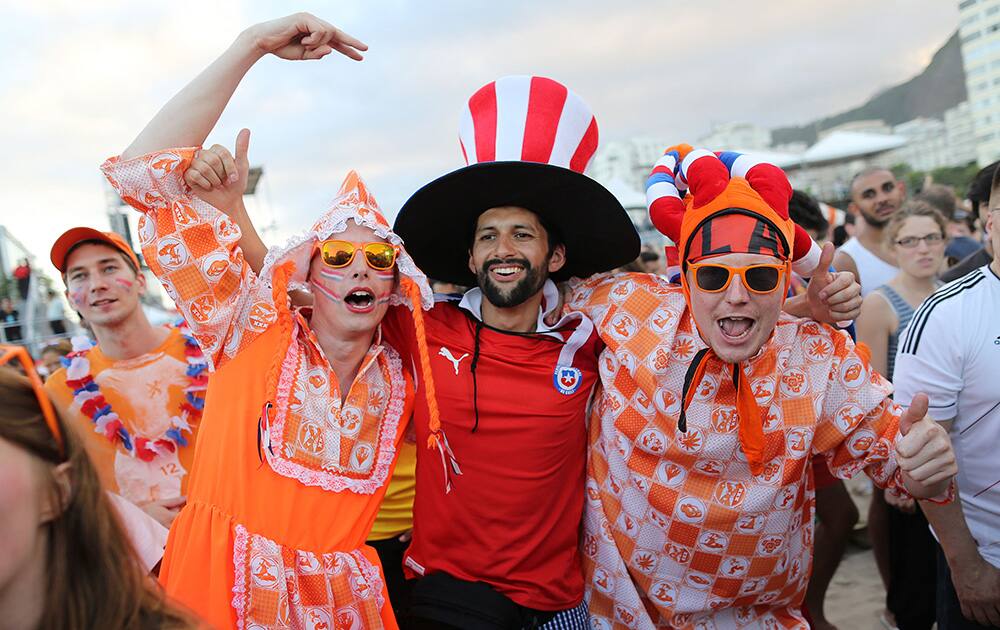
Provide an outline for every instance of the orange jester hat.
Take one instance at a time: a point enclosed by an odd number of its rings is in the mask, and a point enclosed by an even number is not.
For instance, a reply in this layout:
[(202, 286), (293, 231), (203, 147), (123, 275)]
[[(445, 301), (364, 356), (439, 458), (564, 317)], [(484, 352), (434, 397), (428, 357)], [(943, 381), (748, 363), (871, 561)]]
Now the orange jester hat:
[[(654, 167), (647, 184), (647, 200), (651, 221), (671, 242), (667, 248), (667, 260), (672, 269), (678, 271), (687, 306), (691, 311), (691, 295), (686, 273), (687, 265), (711, 257), (734, 253), (765, 254), (785, 261), (785, 293), (793, 270), (804, 276), (809, 276), (819, 262), (820, 250), (804, 230), (789, 219), (788, 206), (792, 189), (783, 171), (776, 166), (747, 155), (733, 152), (715, 153), (684, 144), (669, 148)], [(754, 475), (763, 471), (763, 430), (761, 412), (738, 363), (732, 365), (732, 379), (737, 392), (737, 409), (739, 420), (739, 441)], [(678, 429), (686, 431), (686, 410), (709, 361), (716, 354), (707, 347), (695, 356), (685, 377)]]

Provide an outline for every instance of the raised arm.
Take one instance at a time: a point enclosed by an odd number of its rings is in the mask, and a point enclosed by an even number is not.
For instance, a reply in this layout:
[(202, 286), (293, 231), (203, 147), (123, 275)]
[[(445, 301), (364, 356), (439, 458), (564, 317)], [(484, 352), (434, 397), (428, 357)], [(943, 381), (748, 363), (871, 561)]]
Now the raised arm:
[[(237, 137), (234, 157), (223, 145), (215, 145), (198, 153), (184, 175), (185, 182), (196, 197), (210, 204), (233, 220), (239, 228), (241, 236), (238, 244), (244, 255), (245, 262), (255, 274), (259, 274), (263, 267), (268, 249), (255, 228), (244, 203), (244, 196), (249, 168), (248, 154), (250, 131), (244, 128)], [(294, 305), (307, 306), (312, 304), (312, 296), (307, 291), (293, 290), (288, 293)]]
[(210, 204), (231, 218), (239, 228), (241, 233), (239, 244), (247, 263), (255, 274), (260, 274), (268, 249), (256, 230), (248, 214), (244, 201), (249, 167), (248, 152), (251, 131), (242, 129), (237, 137), (234, 156), (223, 145), (216, 145), (198, 152), (184, 175), (184, 181), (196, 197)]
[[(186, 319), (214, 368), (231, 358), (273, 323), (276, 312), (269, 286), (258, 281), (239, 246), (241, 231), (227, 215), (195, 194), (184, 178), (198, 151), (197, 147), (214, 125), (240, 80), (257, 59), (269, 52), (285, 59), (318, 59), (335, 50), (358, 60), (365, 45), (309, 14), (298, 14), (251, 27), (219, 58), (171, 100), (142, 131), (123, 156), (111, 158), (101, 168), (122, 199), (144, 214), (137, 225), (144, 257)], [(249, 132), (241, 133), (244, 162)], [(227, 177), (238, 176), (234, 169)]]
[(269, 53), (288, 60), (311, 60), (320, 59), (335, 50), (352, 59), (362, 60), (361, 51), (368, 50), (366, 45), (328, 23), (307, 13), (299, 13), (255, 25), (242, 32), (225, 52), (169, 101), (155, 116), (122, 154), (121, 159), (126, 160), (165, 148), (200, 146), (213, 128), (243, 77), (260, 58)]

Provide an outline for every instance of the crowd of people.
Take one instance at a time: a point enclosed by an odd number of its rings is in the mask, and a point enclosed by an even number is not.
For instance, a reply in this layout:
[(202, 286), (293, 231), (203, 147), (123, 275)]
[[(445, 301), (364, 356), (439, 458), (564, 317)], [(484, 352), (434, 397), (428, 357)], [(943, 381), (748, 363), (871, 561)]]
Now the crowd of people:
[[(262, 242), (242, 202), (249, 169), (250, 131), (242, 130), (232, 146), (202, 147), (242, 79), (263, 56), (315, 61), (335, 52), (360, 62), (367, 45), (311, 14), (297, 14), (250, 27), (163, 107), (124, 151), (101, 166), (119, 197), (137, 211), (142, 260), (121, 236), (81, 225), (54, 239), (49, 258), (62, 277), (66, 300), (92, 333), (43, 348), (38, 357), (45, 383), (23, 346), (0, 346), (0, 628), (468, 628), (472, 629), (833, 628), (823, 602), (859, 513), (843, 483), (863, 472), (875, 487), (866, 520), (887, 595), (882, 621), (890, 629), (1000, 627), (1000, 487), (990, 454), (1000, 435), (1000, 336), (995, 315), (1000, 309), (1000, 176), (991, 164), (973, 181), (966, 215), (936, 186), (913, 197), (886, 167), (867, 167), (851, 181), (852, 235), (839, 249), (831, 242), (844, 217), (791, 186), (782, 170), (751, 155), (674, 144), (654, 166), (647, 184), (650, 219), (668, 243), (662, 251), (643, 245), (621, 202), (584, 172), (598, 146), (598, 122), (581, 96), (555, 80), (534, 76), (502, 77), (473, 93), (458, 124), (465, 163), (414, 192), (390, 226), (361, 175), (352, 170), (310, 229), (280, 246)], [(180, 317), (168, 327), (151, 323), (140, 303), (148, 281), (142, 262), (176, 304)]]
[[(29, 321), (23, 312), (32, 294), (32, 277), (36, 274), (27, 259), (22, 259), (9, 275), (14, 281), (0, 298), (0, 343), (22, 344), (29, 338), (28, 329), (38, 324), (47, 342), (54, 345), (67, 336), (66, 310), (62, 296), (51, 288), (45, 289), (43, 294), (38, 295), (44, 311), (41, 315), (34, 317), (35, 321)], [(49, 373), (43, 370), (44, 376)]]

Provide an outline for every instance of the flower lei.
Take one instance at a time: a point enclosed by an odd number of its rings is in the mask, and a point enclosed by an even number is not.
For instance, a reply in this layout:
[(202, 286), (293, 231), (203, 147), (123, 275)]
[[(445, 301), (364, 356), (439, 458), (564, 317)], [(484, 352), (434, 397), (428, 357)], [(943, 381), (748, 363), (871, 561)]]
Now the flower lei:
[(171, 427), (160, 437), (155, 439), (139, 436), (133, 438), (118, 415), (100, 392), (100, 388), (90, 372), (90, 365), (86, 355), (96, 344), (86, 337), (73, 337), (73, 351), (62, 360), (67, 368), (67, 384), (73, 391), (74, 399), (83, 413), (95, 423), (95, 432), (102, 434), (113, 443), (120, 443), (127, 452), (145, 462), (150, 462), (159, 455), (174, 452), (177, 448), (187, 446), (188, 441), (183, 434), (192, 432), (190, 424), (200, 419), (204, 406), (204, 393), (207, 387), (208, 365), (198, 344), (184, 321), (180, 319), (174, 325), (185, 339), (185, 356), (188, 364), (186, 372), (190, 384), (184, 389), (185, 398), (180, 407), (180, 415), (171, 417)]

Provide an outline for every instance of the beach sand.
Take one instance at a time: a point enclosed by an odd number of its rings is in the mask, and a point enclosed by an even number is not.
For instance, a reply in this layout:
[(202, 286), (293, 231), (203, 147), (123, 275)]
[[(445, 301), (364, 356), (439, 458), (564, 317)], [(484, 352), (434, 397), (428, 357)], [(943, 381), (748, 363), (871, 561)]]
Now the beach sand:
[[(827, 619), (841, 630), (883, 630), (884, 626), (880, 622), (880, 616), (885, 607), (885, 590), (879, 576), (872, 551), (850, 544), (827, 592), (825, 607)], [(860, 518), (859, 527), (866, 523), (871, 493), (871, 484), (863, 474), (845, 483), (858, 508)]]
[(827, 592), (825, 610), (829, 621), (837, 626), (839, 630), (882, 630), (879, 617), (884, 608), (885, 592), (879, 576), (871, 550), (863, 550), (850, 546)]

